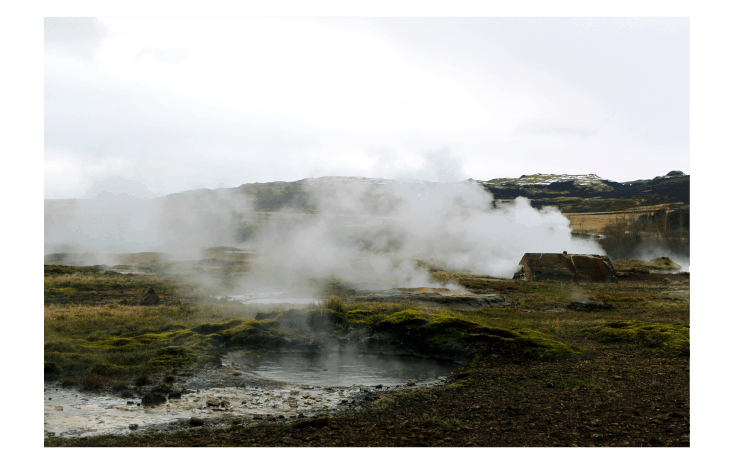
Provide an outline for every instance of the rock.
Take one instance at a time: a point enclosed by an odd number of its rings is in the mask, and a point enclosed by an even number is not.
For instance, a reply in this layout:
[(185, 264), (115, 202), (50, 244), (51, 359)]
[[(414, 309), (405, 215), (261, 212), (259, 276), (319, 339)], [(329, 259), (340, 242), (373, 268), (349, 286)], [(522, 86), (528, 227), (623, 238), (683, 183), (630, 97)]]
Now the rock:
[(604, 302), (595, 301), (587, 300), (588, 301), (576, 302), (571, 302), (566, 308), (575, 311), (579, 311), (592, 312), (599, 311), (610, 310), (614, 309), (614, 306)]
[(130, 424), (129, 427), (130, 430), (135, 430), (139, 428), (139, 425), (137, 424)]
[(44, 376), (49, 376), (58, 374), (62, 371), (61, 370), (55, 363), (45, 363), (44, 366)]
[(325, 416), (312, 419), (303, 420), (294, 424), (293, 427), (297, 429), (304, 428), (311, 426), (316, 428), (326, 426), (328, 423), (328, 418)]
[(143, 396), (141, 403), (146, 406), (162, 404), (166, 402), (166, 395), (160, 392), (156, 392), (152, 391)]
[(174, 390), (176, 391), (171, 391), (168, 396), (169, 399), (180, 399), (182, 395), (183, 390)]
[(414, 386), (417, 384), (412, 380), (408, 380), (406, 385), (409, 386)]
[(149, 286), (149, 287), (144, 290), (140, 296), (139, 305), (143, 306), (147, 306), (156, 305), (160, 302), (160, 298), (155, 292), (153, 288)]
[(206, 404), (208, 406), (217, 408), (221, 407), (222, 408), (228, 407), (230, 405), (229, 401), (216, 399), (211, 397), (207, 399)]
[(200, 418), (196, 417), (191, 417), (189, 422), (190, 426), (194, 427), (203, 426), (204, 424), (204, 420)]

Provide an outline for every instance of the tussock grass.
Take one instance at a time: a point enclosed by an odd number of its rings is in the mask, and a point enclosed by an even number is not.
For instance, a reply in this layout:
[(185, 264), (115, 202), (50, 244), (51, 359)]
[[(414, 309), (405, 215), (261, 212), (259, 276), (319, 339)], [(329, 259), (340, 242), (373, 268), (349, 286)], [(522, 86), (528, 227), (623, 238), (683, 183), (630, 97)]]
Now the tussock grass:
[(132, 288), (144, 288), (150, 285), (155, 280), (159, 291), (166, 293), (172, 293), (176, 281), (159, 278), (154, 278), (141, 275), (122, 274), (111, 272), (98, 273), (92, 272), (73, 272), (75, 273), (55, 274), (46, 274), (44, 278), (44, 290), (50, 290), (64, 288), (73, 288), (79, 290), (102, 290)]

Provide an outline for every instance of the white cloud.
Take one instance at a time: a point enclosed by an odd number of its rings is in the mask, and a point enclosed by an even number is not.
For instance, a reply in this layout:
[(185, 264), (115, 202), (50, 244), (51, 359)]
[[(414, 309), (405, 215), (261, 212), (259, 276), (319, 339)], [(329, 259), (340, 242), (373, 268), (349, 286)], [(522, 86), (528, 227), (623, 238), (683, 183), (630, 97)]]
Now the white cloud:
[[(253, 181), (294, 180), (310, 176), (337, 175), (412, 177), (434, 181), (466, 178), (487, 179), (550, 169), (558, 173), (592, 172), (617, 181), (654, 176), (688, 166), (688, 26), (685, 20), (625, 20), (461, 18), (411, 18), (375, 19), (124, 17), (87, 21), (76, 33), (48, 30), (45, 75), (45, 148), (67, 156), (67, 164), (80, 165), (88, 152), (109, 149), (99, 173), (143, 181), (152, 189), (171, 193), (193, 184), (216, 186), (226, 176), (235, 185)], [(68, 180), (47, 178), (47, 194), (56, 194), (52, 186)], [(68, 59), (79, 42), (85, 59)], [(92, 170), (83, 166), (82, 181), (92, 181)], [(47, 168), (47, 177), (58, 175), (59, 166)]]

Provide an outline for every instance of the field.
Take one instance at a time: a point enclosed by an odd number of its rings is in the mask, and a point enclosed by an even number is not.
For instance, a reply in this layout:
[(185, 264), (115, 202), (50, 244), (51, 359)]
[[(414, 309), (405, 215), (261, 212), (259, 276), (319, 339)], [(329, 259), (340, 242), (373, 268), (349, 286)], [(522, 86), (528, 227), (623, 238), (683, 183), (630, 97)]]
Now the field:
[[(619, 262), (619, 284), (581, 284), (504, 280), (431, 268), (434, 281), (457, 283), (475, 293), (500, 293), (517, 303), (512, 307), (467, 311), (424, 307), (409, 303), (355, 303), (342, 301), (338, 283), (325, 287), (324, 302), (301, 311), (277, 306), (271, 314), (213, 298), (214, 290), (190, 279), (157, 273), (122, 274), (97, 267), (44, 266), (44, 372), (47, 381), (82, 390), (104, 390), (137, 395), (174, 385), (198, 370), (216, 367), (222, 354), (233, 349), (274, 350), (285, 347), (306, 348), (326, 340), (382, 338), (426, 355), (446, 354), (460, 347), (474, 352), (471, 360), (440, 387), (374, 392), (361, 405), (336, 414), (285, 421), (237, 421), (227, 428), (215, 427), (214, 423), (175, 431), (152, 430), (126, 436), (102, 436), (83, 438), (44, 438), (45, 446), (584, 446), (689, 446), (689, 273), (653, 273), (636, 262)], [(570, 308), (573, 301), (602, 301), (608, 309), (581, 311)], [(156, 306), (140, 306), (140, 293), (151, 286), (161, 298)], [(210, 249), (210, 257), (225, 256), (228, 248)]]

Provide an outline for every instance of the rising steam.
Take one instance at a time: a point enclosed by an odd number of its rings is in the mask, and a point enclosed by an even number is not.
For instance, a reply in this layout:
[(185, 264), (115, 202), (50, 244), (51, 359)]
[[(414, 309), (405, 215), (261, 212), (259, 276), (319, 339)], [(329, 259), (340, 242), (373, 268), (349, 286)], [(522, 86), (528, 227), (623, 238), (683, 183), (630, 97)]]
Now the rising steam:
[(493, 207), (491, 195), (475, 182), (440, 183), (361, 180), (349, 178), (323, 178), (304, 181), (304, 188), (318, 212), (311, 214), (286, 209), (259, 224), (259, 231), (253, 236), (238, 234), (244, 225), (255, 221), (252, 203), (236, 190), (202, 191), (156, 199), (137, 199), (117, 195), (63, 205), (47, 205), (45, 229), (46, 254), (67, 245), (78, 251), (111, 252), (161, 251), (179, 258), (197, 258), (202, 248), (220, 245), (238, 245), (245, 237), (258, 254), (249, 275), (241, 286), (300, 287), (314, 279), (334, 278), (355, 286), (381, 288), (431, 286), (426, 267), (415, 263), (420, 260), (433, 262), (454, 270), (507, 278), (512, 277), (524, 252), (605, 253), (595, 242), (572, 238), (568, 220), (555, 208), (534, 209), (525, 197)]
[(305, 277), (321, 278), (336, 277), (345, 282), (382, 288), (430, 285), (427, 270), (415, 264), (416, 259), (430, 259), (455, 270), (508, 278), (513, 275), (523, 254), (527, 252), (543, 252), (604, 253), (596, 243), (572, 238), (568, 220), (555, 208), (533, 209), (525, 197), (497, 207), (492, 207), (492, 196), (475, 182), (447, 183), (405, 183), (393, 182), (377, 185), (369, 182), (313, 180), (307, 188), (320, 213), (287, 226), (270, 223), (260, 235), (256, 245), (260, 253), (269, 257), (256, 273), (269, 273), (289, 284)]

